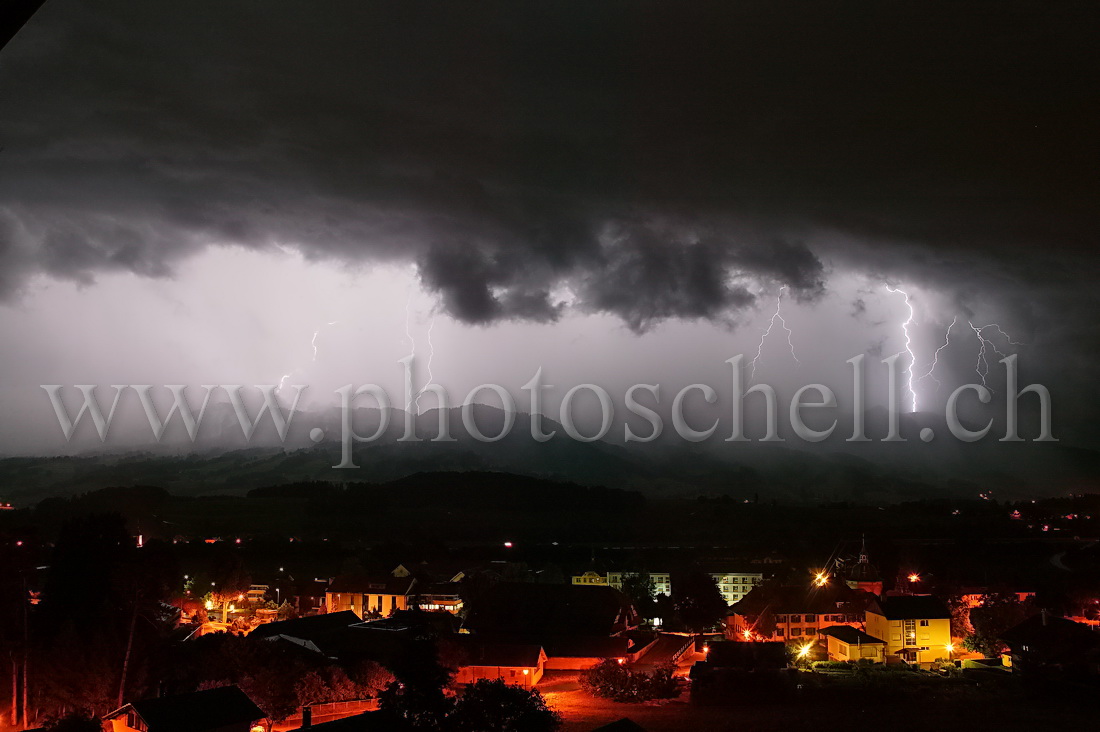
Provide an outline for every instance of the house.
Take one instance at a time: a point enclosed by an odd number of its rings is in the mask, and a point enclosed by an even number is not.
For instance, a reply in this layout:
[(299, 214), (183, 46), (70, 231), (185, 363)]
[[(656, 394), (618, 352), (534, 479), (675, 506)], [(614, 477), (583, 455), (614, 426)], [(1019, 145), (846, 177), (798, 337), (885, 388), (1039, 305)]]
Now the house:
[(1023, 674), (1065, 674), (1073, 676), (1100, 675), (1100, 634), (1088, 626), (1060, 617), (1052, 616), (1043, 611), (1005, 632), (1000, 639), (1009, 647), (1012, 669)]
[(885, 657), (898, 657), (910, 663), (927, 664), (948, 657), (947, 647), (951, 645), (950, 612), (942, 600), (930, 595), (901, 595), (886, 597), (873, 601), (866, 611), (866, 632), (872, 636), (886, 641)]
[(636, 570), (630, 571), (611, 571), (604, 573), (590, 570), (578, 575), (572, 576), (571, 583), (575, 585), (594, 586), (609, 586), (621, 591), (625, 580), (647, 574), (654, 587), (655, 593), (669, 595), (671, 591), (671, 576), (668, 572), (644, 573)]
[[(754, 568), (740, 567), (724, 564), (716, 564), (699, 568), (713, 578), (727, 604), (731, 604), (740, 600), (754, 587), (763, 581), (764, 574)], [(590, 570), (572, 577), (572, 585), (597, 586), (609, 586), (621, 591), (626, 579), (644, 574), (637, 570), (599, 572)], [(672, 573), (665, 571), (646, 573), (653, 584), (656, 594), (672, 595)]]
[(731, 640), (756, 640), (793, 642), (815, 641), (826, 628), (845, 625), (861, 629), (864, 623), (864, 612), (871, 596), (853, 589), (844, 583), (829, 580), (826, 584), (781, 585), (766, 583), (754, 588), (747, 596), (730, 607), (730, 614), (727, 618), (725, 636)]
[(427, 611), (444, 611), (457, 615), (462, 611), (464, 605), (461, 595), (461, 583), (457, 581), (447, 582), (419, 584), (412, 602), (417, 608)]
[(552, 670), (576, 670), (589, 668), (604, 660), (613, 659), (624, 662), (630, 658), (631, 642), (626, 636), (613, 636), (581, 635), (559, 635), (555, 636), (543, 635), (528, 636), (543, 643), (547, 657), (546, 668)]
[(820, 633), (824, 638), (826, 645), (826, 649), (829, 660), (840, 661), (870, 661), (876, 663), (881, 663), (885, 661), (885, 654), (886, 642), (856, 628), (845, 625), (828, 627)]
[(269, 586), (265, 584), (252, 584), (246, 594), (245, 601), (251, 605), (256, 605), (264, 603), (269, 590)]
[(257, 638), (280, 639), (293, 643), (309, 650), (329, 656), (334, 655), (333, 650), (341, 644), (341, 639), (351, 627), (362, 622), (361, 618), (355, 613), (348, 610), (308, 616), (258, 625), (250, 635)]
[(329, 613), (352, 611), (363, 617), (370, 615), (388, 616), (396, 611), (409, 609), (418, 580), (413, 576), (395, 577), (389, 574), (377, 576), (357, 574), (338, 576), (326, 590), (326, 605)]
[(714, 580), (721, 594), (727, 605), (731, 605), (741, 600), (746, 596), (757, 586), (763, 582), (764, 574), (756, 568), (721, 563), (701, 566), (700, 568)]
[(695, 663), (692, 670), (694, 675), (696, 665), (701, 671), (710, 668), (734, 669), (744, 671), (776, 671), (786, 669), (789, 665), (786, 645), (781, 642), (754, 642), (718, 641), (707, 645), (706, 660)]
[(142, 700), (125, 705), (104, 717), (104, 722), (109, 723), (112, 732), (248, 732), (255, 729), (267, 729), (259, 724), (266, 716), (238, 686), (226, 686), (218, 688), (181, 695)]
[(535, 644), (508, 643), (481, 640), (467, 635), (458, 638), (462, 662), (454, 679), (459, 683), (470, 683), (485, 679), (501, 679), (510, 684), (531, 688), (542, 678), (546, 666), (547, 656), (543, 648)]

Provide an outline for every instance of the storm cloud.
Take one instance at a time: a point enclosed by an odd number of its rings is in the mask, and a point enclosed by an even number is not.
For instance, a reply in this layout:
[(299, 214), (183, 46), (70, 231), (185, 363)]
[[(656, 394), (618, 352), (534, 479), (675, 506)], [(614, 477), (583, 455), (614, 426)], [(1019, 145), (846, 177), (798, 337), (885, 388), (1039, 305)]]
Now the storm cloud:
[(464, 322), (553, 321), (568, 309), (615, 314), (637, 332), (669, 318), (736, 323), (740, 313), (784, 285), (803, 302), (820, 297), (837, 268), (942, 291), (967, 312), (992, 299), (1036, 329), (1055, 312), (1083, 317), (1094, 308), (1095, 254), (1100, 75), (1086, 6), (1037, 3), (659, 3), (651, 2), (450, 4), (334, 2), (192, 3), (50, 0), (0, 55), (0, 297), (10, 300), (39, 273), (86, 283), (108, 270), (165, 278), (182, 259), (213, 245), (297, 249), (307, 256), (350, 263), (411, 262), (447, 312)]

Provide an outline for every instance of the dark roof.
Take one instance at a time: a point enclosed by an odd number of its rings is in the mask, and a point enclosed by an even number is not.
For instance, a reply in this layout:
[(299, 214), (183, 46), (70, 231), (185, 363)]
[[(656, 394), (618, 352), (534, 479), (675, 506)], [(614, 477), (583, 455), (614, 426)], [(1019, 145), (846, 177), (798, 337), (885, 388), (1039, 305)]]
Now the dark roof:
[(361, 618), (351, 610), (303, 617), (259, 625), (252, 631), (251, 635), (261, 638), (270, 637), (281, 635), (315, 642), (326, 639), (335, 633), (340, 632), (355, 624), (362, 622)]
[(348, 574), (336, 577), (328, 588), (327, 593), (373, 594), (394, 595), (404, 596), (410, 594), (417, 581), (413, 576), (401, 577), (394, 577), (390, 574), (378, 575)]
[(820, 632), (824, 635), (833, 637), (844, 643), (851, 645), (880, 644), (885, 644), (885, 641), (874, 637), (864, 632), (850, 626), (843, 625), (829, 627)]
[(885, 597), (873, 604), (871, 609), (891, 620), (940, 619), (949, 619), (951, 614), (944, 602), (935, 596), (929, 595), (901, 595)]
[(630, 602), (623, 594), (608, 586), (586, 586), (562, 584), (516, 583), (500, 583), (491, 587), (470, 603), (469, 610), (464, 626), (473, 632), (501, 634), (592, 635), (609, 635), (637, 623), (636, 614)]
[(847, 580), (855, 582), (879, 582), (882, 578), (877, 568), (868, 562), (858, 562), (852, 565), (846, 574)]
[(861, 612), (867, 601), (867, 594), (857, 591), (837, 580), (832, 580), (823, 587), (817, 587), (808, 582), (797, 585), (779, 585), (768, 583), (755, 587), (740, 601), (731, 606), (731, 611), (743, 615), (755, 615), (765, 612), (776, 614), (830, 614), (840, 612)]
[(531, 668), (537, 667), (543, 648), (537, 644), (512, 643), (478, 639), (468, 635), (455, 637), (462, 652), (462, 663), (466, 666), (526, 667)]
[(788, 665), (787, 650), (784, 642), (752, 642), (720, 641), (710, 644), (706, 662), (708, 666), (716, 668), (736, 668), (748, 670), (785, 669)]
[[(150, 732), (202, 732), (236, 724), (252, 723), (266, 716), (238, 686), (227, 686), (188, 694), (142, 700), (129, 704), (146, 723)], [(107, 717), (116, 717), (127, 708), (123, 707)]]
[(1038, 614), (1026, 620), (1003, 633), (1001, 639), (1014, 650), (1026, 645), (1031, 650), (1052, 650), (1070, 648), (1079, 651), (1087, 651), (1100, 645), (1100, 634), (1083, 624), (1060, 617)]
[(596, 728), (591, 732), (646, 732), (644, 728), (639, 725), (628, 718), (624, 717), (614, 722)]

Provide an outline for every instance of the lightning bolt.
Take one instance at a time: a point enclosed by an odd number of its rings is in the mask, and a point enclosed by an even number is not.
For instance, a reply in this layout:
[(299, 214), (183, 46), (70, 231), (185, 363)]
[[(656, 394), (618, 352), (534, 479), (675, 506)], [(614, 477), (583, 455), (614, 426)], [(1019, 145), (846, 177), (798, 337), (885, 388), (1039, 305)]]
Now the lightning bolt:
[(434, 327), (435, 319), (433, 316), (427, 331), (427, 341), (429, 350), (429, 354), (426, 366), (428, 377), (425, 383), (417, 393), (414, 401), (418, 415), (420, 414), (419, 399), (428, 386), (432, 384), (433, 380), (433, 375), (431, 366), (434, 355), (434, 346), (432, 342), (432, 331)]
[[(316, 362), (318, 356), (318, 352), (317, 339), (322, 329), (316, 329), (311, 340), (311, 345), (313, 349), (313, 361)], [(325, 325), (330, 326), (337, 324), (340, 321), (330, 321)]]
[(908, 318), (902, 323), (902, 327), (905, 338), (905, 346), (904, 350), (910, 357), (908, 369), (906, 369), (907, 379), (907, 388), (909, 392), (912, 406), (911, 411), (917, 412), (917, 399), (913, 384), (913, 369), (916, 359), (915, 355), (911, 347), (911, 337), (909, 331), (909, 326), (913, 323), (915, 315), (909, 294), (906, 292), (887, 284), (886, 289), (892, 293), (899, 293), (903, 295), (909, 312)]
[(995, 343), (983, 335), (986, 329), (993, 328), (1002, 336), (1009, 345), (1021, 346), (1026, 344), (1014, 341), (998, 324), (992, 323), (981, 326), (975, 326), (971, 321), (967, 322), (979, 340), (980, 348), (976, 360), (975, 371), (981, 380), (983, 386), (988, 388), (987, 379), (990, 368), (988, 361), (988, 350), (992, 350), (1002, 360), (1006, 355), (998, 349)]
[(788, 344), (793, 358), (796, 363), (801, 364), (796, 354), (792, 339), (793, 333), (786, 323), (781, 313), (781, 306), (783, 293), (788, 287), (784, 285), (779, 289), (777, 300), (776, 308), (770, 319), (766, 328), (762, 333), (759, 341), (757, 353), (751, 362), (750, 384), (754, 377), (757, 363), (761, 357), (763, 347), (767, 336), (771, 333), (777, 318), (780, 322), (782, 328), (786, 331)]
[(957, 323), (958, 318), (956, 315), (945, 333), (945, 341), (934, 353), (932, 361), (927, 372), (917, 379), (918, 382), (926, 378), (931, 378), (939, 387), (943, 383), (933, 375), (933, 373), (938, 363), (938, 358), (941, 352), (950, 345), (950, 336), (951, 332)]

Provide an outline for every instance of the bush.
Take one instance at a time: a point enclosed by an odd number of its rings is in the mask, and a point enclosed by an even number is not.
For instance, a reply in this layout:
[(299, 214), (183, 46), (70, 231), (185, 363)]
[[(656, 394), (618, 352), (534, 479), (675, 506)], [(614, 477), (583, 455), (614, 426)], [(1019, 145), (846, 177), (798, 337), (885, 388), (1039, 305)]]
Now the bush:
[(582, 689), (591, 695), (621, 702), (637, 702), (659, 699), (675, 698), (679, 693), (679, 685), (673, 675), (674, 666), (668, 665), (660, 667), (651, 674), (631, 671), (616, 661), (607, 659), (580, 673), (579, 680)]
[(811, 664), (811, 667), (815, 670), (853, 670), (855, 666), (854, 662), (846, 661), (816, 661)]

